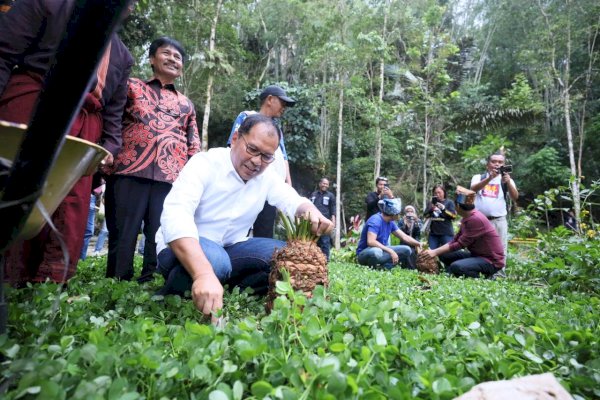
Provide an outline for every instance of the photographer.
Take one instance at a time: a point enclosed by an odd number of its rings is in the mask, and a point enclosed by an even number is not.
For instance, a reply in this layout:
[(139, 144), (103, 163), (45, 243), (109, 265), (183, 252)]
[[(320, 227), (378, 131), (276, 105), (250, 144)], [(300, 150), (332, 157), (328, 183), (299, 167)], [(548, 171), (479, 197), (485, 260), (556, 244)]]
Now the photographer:
[[(505, 165), (505, 155), (501, 152), (496, 152), (488, 157), (487, 166), (487, 172), (473, 176), (471, 182), (471, 190), (476, 191), (475, 208), (484, 214), (494, 227), (500, 237), (504, 247), (504, 255), (507, 256), (508, 233), (507, 210), (507, 195), (515, 202), (519, 196), (516, 186), (510, 175), (512, 172), (512, 166)], [(505, 278), (504, 268), (497, 274)]]
[(398, 221), (398, 226), (402, 231), (416, 240), (420, 240), (422, 226), (422, 222), (417, 215), (415, 208), (411, 205), (407, 205), (404, 210), (404, 215), (402, 219)]
[(452, 222), (456, 217), (456, 212), (453, 200), (447, 199), (446, 191), (442, 185), (435, 185), (432, 191), (433, 196), (429, 205), (425, 211), (423, 216), (430, 218), (430, 227), (428, 240), (429, 248), (434, 249), (438, 248), (451, 241), (454, 236), (454, 231)]
[(393, 199), (394, 195), (389, 186), (388, 178), (380, 176), (376, 178), (376, 191), (371, 192), (367, 195), (365, 199), (366, 207), (366, 216), (365, 221), (367, 221), (370, 217), (379, 212), (378, 204), (379, 200), (386, 198)]
[[(399, 229), (407, 235), (418, 241), (420, 240), (422, 228), (422, 222), (417, 215), (415, 207), (411, 205), (407, 205), (404, 210), (404, 214), (403, 218), (398, 221), (398, 225)], [(416, 269), (416, 265), (417, 253), (411, 248), (411, 253), (408, 262), (407, 260), (410, 269)], [(402, 240), (402, 245), (410, 245), (410, 244)]]

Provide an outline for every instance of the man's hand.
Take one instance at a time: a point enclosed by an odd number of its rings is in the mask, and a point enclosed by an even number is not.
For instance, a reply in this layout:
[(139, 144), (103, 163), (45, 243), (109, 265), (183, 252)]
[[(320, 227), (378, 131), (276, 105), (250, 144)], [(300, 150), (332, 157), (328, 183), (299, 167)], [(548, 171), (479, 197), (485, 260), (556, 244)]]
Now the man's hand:
[(388, 186), (384, 186), (383, 190), (381, 194), (380, 198), (394, 198), (394, 195), (390, 188)]
[(432, 258), (436, 257), (436, 253), (435, 250), (429, 249), (425, 250), (420, 254), (425, 254), (423, 255), (427, 258)]
[(191, 291), (193, 301), (197, 309), (207, 316), (211, 315), (211, 323), (216, 324), (218, 320), (214, 313), (215, 313), (223, 308), (223, 288), (216, 276), (212, 273), (207, 273), (194, 278)]
[(110, 167), (113, 165), (114, 161), (114, 156), (110, 153), (102, 160), (101, 164), (106, 167)]
[(507, 184), (509, 183), (511, 178), (509, 174), (507, 173), (505, 173), (503, 174), (501, 179), (503, 183)]
[(334, 227), (335, 226), (333, 222), (322, 215), (320, 211), (309, 200), (309, 202), (301, 204), (296, 211), (296, 215), (303, 216), (310, 219), (311, 225), (311, 232), (319, 236), (330, 234)]
[(390, 255), (392, 259), (392, 263), (395, 264), (397, 264), (399, 260), (399, 258), (396, 252), (391, 249), (387, 248), (387, 251)]

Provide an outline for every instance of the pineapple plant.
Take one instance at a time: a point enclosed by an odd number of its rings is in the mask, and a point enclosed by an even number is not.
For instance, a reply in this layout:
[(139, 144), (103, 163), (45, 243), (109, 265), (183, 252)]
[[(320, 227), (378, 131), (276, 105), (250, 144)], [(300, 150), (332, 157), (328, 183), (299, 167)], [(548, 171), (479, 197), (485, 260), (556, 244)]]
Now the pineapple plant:
[(269, 277), (269, 285), (266, 308), (268, 313), (272, 309), (274, 300), (277, 296), (276, 289), (276, 282), (283, 279), (283, 275), (289, 275), (290, 284), (293, 290), (301, 290), (307, 297), (311, 298), (313, 289), (318, 285), (328, 286), (328, 270), (327, 259), (316, 243), (318, 237), (311, 232), (310, 218), (296, 217), (292, 222), (287, 215), (280, 212), (280, 216), (286, 232), (287, 242), (283, 248), (279, 249), (273, 254), (271, 271)]
[(439, 274), (439, 264), (436, 256), (431, 258), (427, 257), (423, 251), (419, 251), (417, 255), (416, 267), (419, 272), (429, 274)]

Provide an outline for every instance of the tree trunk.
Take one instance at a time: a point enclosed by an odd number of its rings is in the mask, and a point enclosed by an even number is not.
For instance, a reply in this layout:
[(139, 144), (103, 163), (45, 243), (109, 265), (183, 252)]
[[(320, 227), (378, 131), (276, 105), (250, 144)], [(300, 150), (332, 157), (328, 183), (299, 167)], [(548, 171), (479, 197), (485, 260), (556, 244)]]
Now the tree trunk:
[(424, 138), (423, 161), (422, 169), (423, 179), (423, 184), (422, 188), (423, 202), (422, 209), (425, 209), (428, 189), (427, 190), (428, 180), (427, 172), (428, 168), (428, 150), (430, 135), (431, 124), (429, 116), (429, 108), (427, 105), (425, 108), (425, 133)]
[(338, 132), (337, 155), (336, 180), (337, 184), (336, 189), (336, 217), (335, 248), (340, 249), (340, 215), (341, 217), (340, 209), (342, 173), (342, 152), (343, 130), (343, 117), (344, 95), (344, 83), (343, 79), (340, 83), (339, 103), (338, 124)]
[[(382, 108), (384, 88), (385, 48), (384, 53), (380, 60), (380, 84), (378, 98), (378, 109), (379, 115), (377, 121), (376, 132), (375, 155), (374, 177), (375, 179), (380, 176), (381, 164), (382, 142), (382, 132), (381, 128), (382, 120)], [(382, 37), (385, 45), (389, 5), (389, 0), (386, 3), (384, 13), (384, 19)]]
[[(204, 112), (201, 135), (202, 145), (202, 151), (208, 151), (208, 126), (210, 114), (213, 80), (213, 71), (210, 71), (208, 77), (206, 93), (206, 98)], [(216, 31), (219, 15), (223, 0), (218, 0), (216, 5), (215, 16), (212, 22), (209, 41), (209, 53), (214, 55), (216, 35)]]

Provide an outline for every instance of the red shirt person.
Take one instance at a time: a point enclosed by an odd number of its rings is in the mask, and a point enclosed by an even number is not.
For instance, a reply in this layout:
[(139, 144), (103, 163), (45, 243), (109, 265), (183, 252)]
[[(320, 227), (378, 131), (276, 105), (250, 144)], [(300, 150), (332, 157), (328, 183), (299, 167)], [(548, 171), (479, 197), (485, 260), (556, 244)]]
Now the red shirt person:
[(452, 241), (438, 248), (426, 250), (425, 254), (430, 257), (438, 256), (445, 266), (448, 272), (456, 276), (477, 277), (481, 274), (489, 278), (504, 267), (505, 263), (504, 249), (499, 236), (494, 228), (485, 216), (474, 208), (475, 192), (462, 187), (458, 185), (456, 202), (458, 214), (462, 217), (460, 229)]
[(126, 106), (123, 118), (123, 146), (116, 159), (107, 181), (105, 202), (107, 225), (109, 233), (109, 249), (106, 276), (130, 281), (134, 274), (133, 263), (136, 242), (140, 226), (143, 220), (145, 238), (144, 257), (140, 282), (150, 280), (156, 268), (156, 251), (155, 234), (159, 227), (164, 200), (177, 176), (189, 158), (201, 149), (194, 106), (191, 100), (175, 89), (174, 82), (182, 73), (185, 52), (179, 42), (166, 36), (152, 41), (149, 54), (154, 77), (145, 81), (135, 78), (129, 80)]
[[(18, 0), (6, 14), (0, 14), (0, 119), (20, 123), (29, 123), (46, 74), (54, 60), (57, 49), (73, 10), (74, 0)], [(26, 282), (41, 282), (47, 279), (60, 283), (65, 282), (74, 275), (82, 246), (90, 199), (92, 176), (85, 176), (77, 182), (52, 216), (53, 223), (62, 235), (68, 251), (70, 260), (69, 265), (65, 268), (61, 245), (55, 233), (46, 225), (34, 239), (15, 243), (6, 253), (7, 277), (13, 284), (20, 285)], [(121, 147), (121, 119), (126, 100), (126, 84), (134, 59), (115, 33), (111, 39), (97, 70), (96, 83), (88, 94), (69, 134), (99, 144), (111, 153), (104, 162), (112, 165), (113, 157)]]

